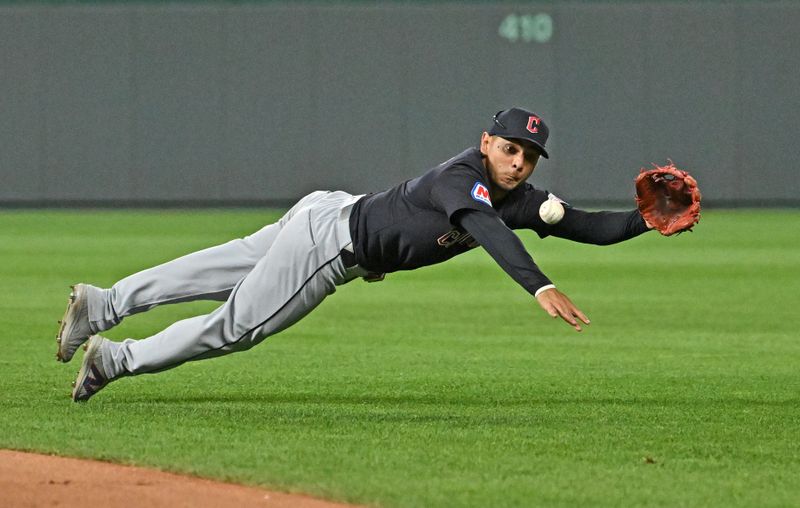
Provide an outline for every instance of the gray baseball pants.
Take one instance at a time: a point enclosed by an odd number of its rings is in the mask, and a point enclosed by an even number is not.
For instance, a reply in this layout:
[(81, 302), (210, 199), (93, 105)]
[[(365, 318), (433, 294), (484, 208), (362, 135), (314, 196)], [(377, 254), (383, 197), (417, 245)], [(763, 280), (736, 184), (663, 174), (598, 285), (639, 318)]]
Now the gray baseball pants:
[(197, 300), (217, 300), (225, 303), (209, 314), (185, 319), (148, 338), (109, 343), (101, 351), (103, 363), (109, 377), (161, 371), (175, 367), (185, 362), (246, 350), (295, 323), (310, 312), (340, 285), (367, 273), (362, 267), (345, 267), (340, 253), (345, 248), (352, 249), (349, 222), (351, 207), (359, 197), (340, 191), (317, 191), (303, 198), (277, 222), (266, 226), (252, 235), (193, 253), (122, 279), (111, 288), (89, 292), (89, 320), (94, 331), (99, 332), (115, 326), (125, 317), (160, 305)]

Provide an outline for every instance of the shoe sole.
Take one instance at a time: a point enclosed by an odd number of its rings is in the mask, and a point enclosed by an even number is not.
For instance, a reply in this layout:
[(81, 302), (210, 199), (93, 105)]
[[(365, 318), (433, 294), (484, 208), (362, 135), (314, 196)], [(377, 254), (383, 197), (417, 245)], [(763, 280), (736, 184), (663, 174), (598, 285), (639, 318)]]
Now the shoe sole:
[[(56, 340), (58, 345), (58, 349), (56, 355), (56, 360), (65, 363), (70, 362), (75, 353), (68, 355), (63, 349), (66, 345), (64, 339), (66, 329), (69, 324), (70, 326), (70, 332), (76, 316), (72, 316), (77, 298), (77, 294), (76, 285), (72, 285), (67, 307), (63, 317), (59, 322), (59, 330), (56, 336)], [(76, 346), (76, 351), (89, 337), (88, 335), (87, 337), (80, 339)]]
[(80, 390), (86, 379), (90, 366), (94, 365), (93, 358), (95, 353), (102, 343), (102, 337), (98, 336), (92, 336), (87, 343), (82, 346), (85, 352), (83, 361), (75, 382), (73, 383), (72, 398), (73, 402), (84, 402), (93, 396), (98, 390), (94, 392), (88, 397), (84, 399), (76, 399), (79, 390)]

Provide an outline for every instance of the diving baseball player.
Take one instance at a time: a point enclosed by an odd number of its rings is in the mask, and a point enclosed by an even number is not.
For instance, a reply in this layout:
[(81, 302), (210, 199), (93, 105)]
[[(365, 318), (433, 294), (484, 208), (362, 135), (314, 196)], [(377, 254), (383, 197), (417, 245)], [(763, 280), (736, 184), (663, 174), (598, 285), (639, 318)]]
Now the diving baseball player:
[[(344, 192), (317, 191), (303, 198), (279, 220), (246, 237), (200, 251), (126, 277), (107, 290), (84, 284), (75, 285), (57, 336), (59, 361), (69, 362), (80, 345), (87, 341), (84, 358), (72, 393), (73, 401), (85, 401), (117, 378), (171, 369), (185, 362), (246, 350), (302, 319), (339, 286), (360, 277), (370, 281), (382, 280), (384, 274), (440, 263), (480, 245), (519, 284), (532, 295), (551, 317), (559, 317), (579, 332), (589, 320), (536, 265), (512, 229), (531, 229), (543, 238), (551, 235), (584, 243), (609, 244), (629, 239), (650, 229), (638, 211), (592, 213), (573, 208), (527, 182), (541, 156), (547, 158), (548, 127), (538, 115), (517, 107), (496, 113), (491, 128), (481, 135), (479, 146), (468, 149), (419, 176), (382, 192), (355, 196)], [(214, 300), (225, 302), (210, 314), (182, 320), (146, 339), (113, 342), (97, 334), (118, 325), (126, 317), (161, 305), (196, 300)], [(539, 214), (544, 203), (557, 213)]]

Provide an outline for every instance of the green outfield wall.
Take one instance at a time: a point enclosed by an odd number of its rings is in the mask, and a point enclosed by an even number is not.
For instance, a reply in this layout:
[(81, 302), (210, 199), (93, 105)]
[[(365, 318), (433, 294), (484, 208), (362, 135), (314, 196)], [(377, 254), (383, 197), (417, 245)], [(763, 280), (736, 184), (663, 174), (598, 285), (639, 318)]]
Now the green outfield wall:
[(578, 204), (631, 202), (633, 178), (641, 166), (671, 160), (696, 174), (708, 203), (721, 205), (792, 206), (800, 204), (796, 167), (797, 125), (800, 118), (800, 2), (535, 2), (499, 3), (471, 2), (0, 2), (0, 205), (173, 204), (283, 204), (317, 188), (340, 188), (359, 193), (379, 190), (415, 175), (476, 142), (496, 111), (516, 104), (539, 112), (551, 126), (550, 159), (541, 163), (533, 181)]

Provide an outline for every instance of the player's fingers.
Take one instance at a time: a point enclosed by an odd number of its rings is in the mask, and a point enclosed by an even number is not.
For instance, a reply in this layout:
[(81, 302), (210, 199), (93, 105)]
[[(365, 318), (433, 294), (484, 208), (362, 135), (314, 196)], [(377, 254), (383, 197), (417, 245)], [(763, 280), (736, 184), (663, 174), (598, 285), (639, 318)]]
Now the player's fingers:
[(537, 298), (537, 301), (544, 311), (549, 315), (554, 318), (558, 317), (559, 314), (554, 304), (546, 300)]
[(586, 324), (590, 324), (590, 320), (588, 318), (581, 310), (577, 308), (571, 300), (564, 294), (564, 301), (568, 308), (570, 315), (575, 316)]
[(582, 331), (580, 326), (573, 316), (571, 311), (567, 309), (559, 309), (559, 314), (563, 320), (572, 326), (577, 330), (575, 331)]
[(576, 308), (574, 310), (574, 315), (587, 325), (591, 323), (589, 319), (583, 312)]
[[(560, 317), (568, 324), (572, 326), (575, 330), (580, 332), (582, 330), (575, 318), (580, 311), (574, 307), (574, 306), (564, 294), (558, 294), (560, 298), (556, 298), (554, 301), (544, 300), (546, 301), (539, 300), (540, 304), (543, 308), (551, 317), (556, 318)], [(584, 315), (581, 319), (587, 322)]]
[(577, 332), (581, 332), (582, 330), (581, 326), (575, 321), (573, 319), (573, 322), (568, 322)]

